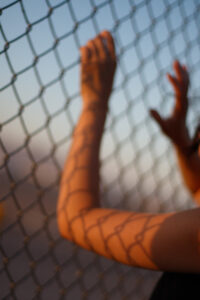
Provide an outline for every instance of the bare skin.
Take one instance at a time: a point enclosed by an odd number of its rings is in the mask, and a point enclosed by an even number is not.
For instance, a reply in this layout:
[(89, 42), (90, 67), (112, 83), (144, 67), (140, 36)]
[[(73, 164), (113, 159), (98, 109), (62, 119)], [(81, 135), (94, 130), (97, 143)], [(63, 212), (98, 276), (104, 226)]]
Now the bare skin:
[[(104, 32), (99, 35), (95, 39), (88, 42), (86, 46), (80, 49), (81, 53), (81, 62), (82, 60), (81, 69), (81, 93), (83, 100), (83, 106), (92, 105), (97, 105), (104, 109), (108, 107), (107, 106), (108, 100), (111, 92), (114, 75), (116, 67), (116, 60), (114, 48), (114, 43), (112, 39), (108, 37), (106, 32)], [(105, 50), (107, 46), (107, 51)]]
[(190, 138), (187, 127), (186, 122), (188, 111), (188, 101), (187, 94), (189, 86), (189, 75), (186, 66), (182, 65), (176, 60), (173, 65), (175, 76), (167, 74), (168, 79), (172, 86), (174, 90), (175, 96), (175, 104), (172, 111), (171, 115), (166, 119), (162, 118), (158, 112), (154, 110), (150, 111), (152, 116), (156, 121), (159, 125), (164, 134), (170, 139), (175, 148), (180, 169), (183, 179), (187, 187), (193, 195), (194, 199), (200, 204), (200, 200), (198, 195), (200, 187), (200, 159), (199, 155), (197, 151), (190, 151), (192, 146), (195, 141)]
[(82, 111), (79, 120), (75, 129), (71, 147), (68, 154), (61, 181), (57, 210), (58, 225), (61, 235), (65, 238), (76, 243), (82, 247), (119, 262), (133, 266), (156, 270), (187, 272), (200, 272), (199, 234), (200, 226), (200, 208), (181, 212), (176, 212), (161, 214), (142, 213), (100, 208), (99, 203), (99, 153), (102, 136), (107, 113), (108, 102), (111, 91), (116, 65), (114, 42), (109, 32), (105, 31), (89, 42), (81, 50), (81, 88), (83, 103)]
[(188, 109), (188, 104), (187, 93), (189, 85), (189, 76), (186, 67), (181, 65), (178, 61), (175, 61), (173, 65), (175, 76), (168, 74), (167, 73), (167, 77), (172, 86), (174, 90), (175, 96), (175, 103), (171, 115), (165, 119), (161, 117), (157, 111), (153, 110), (150, 111), (153, 118), (157, 121), (161, 128), (164, 134), (168, 136), (173, 143), (178, 147), (183, 148), (189, 146), (190, 140), (186, 124), (186, 120)]

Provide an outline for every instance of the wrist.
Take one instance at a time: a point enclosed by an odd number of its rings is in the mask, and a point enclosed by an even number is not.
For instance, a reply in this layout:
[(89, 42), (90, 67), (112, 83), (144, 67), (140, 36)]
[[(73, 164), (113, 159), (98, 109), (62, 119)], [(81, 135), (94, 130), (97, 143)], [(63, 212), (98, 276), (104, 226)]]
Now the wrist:
[(95, 101), (95, 100), (93, 101), (89, 101), (91, 102), (84, 101), (83, 104), (82, 110), (85, 111), (90, 111), (95, 113), (99, 113), (98, 112), (102, 114), (103, 113), (107, 114), (108, 110), (108, 103), (107, 101), (105, 102), (100, 101), (102, 100)]
[(108, 111), (108, 106), (102, 105), (101, 103), (93, 102), (87, 103), (83, 102), (82, 110), (81, 111), (80, 118), (85, 126), (85, 128), (93, 128), (96, 132), (96, 130), (101, 132), (103, 129), (107, 115)]
[(183, 127), (179, 130), (179, 133), (176, 138), (175, 136), (172, 140), (172, 142), (174, 146), (179, 152), (188, 153), (189, 150), (191, 146), (192, 142), (187, 129), (186, 127), (187, 126)]
[(181, 154), (189, 159), (196, 151), (194, 150), (194, 146), (192, 140), (189, 138), (178, 142), (174, 142), (174, 146), (177, 152)]
[(181, 150), (181, 149), (185, 149), (189, 147), (190, 147), (191, 143), (191, 138), (190, 140), (189, 136), (184, 137), (186, 138), (182, 138), (175, 140), (172, 141), (175, 147)]
[(74, 131), (74, 136), (76, 135), (80, 135), (84, 136), (84, 139), (95, 139), (99, 140), (103, 133), (104, 126), (107, 114), (107, 112), (104, 108), (102, 109), (95, 105), (84, 105), (81, 112), (78, 123)]

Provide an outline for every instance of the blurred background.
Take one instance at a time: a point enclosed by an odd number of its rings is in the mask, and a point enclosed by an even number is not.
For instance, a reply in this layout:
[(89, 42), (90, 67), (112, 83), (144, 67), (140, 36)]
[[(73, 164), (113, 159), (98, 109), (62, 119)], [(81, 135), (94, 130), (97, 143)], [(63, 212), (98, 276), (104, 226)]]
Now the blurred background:
[(164, 117), (170, 113), (173, 103), (173, 91), (166, 78), (166, 72), (173, 72), (172, 63), (176, 58), (187, 65), (191, 80), (189, 95), (190, 109), (188, 119), (189, 131), (193, 133), (200, 116), (199, 98), (200, 60), (199, 44), (200, 40), (200, 4), (194, 0), (81, 0), (1, 0), (0, 5), (0, 202), (4, 212), (0, 227), (0, 299), (97, 299), (133, 299), (147, 300), (161, 273), (131, 268), (95, 255), (89, 251), (83, 250), (60, 237), (58, 232), (55, 213), (59, 181), (65, 158), (69, 147), (74, 126), (78, 119), (81, 108), (81, 101), (79, 85), (79, 48), (101, 31), (105, 29), (111, 31), (116, 43), (118, 64), (101, 151), (101, 181), (102, 206), (139, 211), (161, 212), (186, 209), (193, 206), (191, 197), (181, 181), (172, 147), (149, 115), (149, 108), (156, 108)]

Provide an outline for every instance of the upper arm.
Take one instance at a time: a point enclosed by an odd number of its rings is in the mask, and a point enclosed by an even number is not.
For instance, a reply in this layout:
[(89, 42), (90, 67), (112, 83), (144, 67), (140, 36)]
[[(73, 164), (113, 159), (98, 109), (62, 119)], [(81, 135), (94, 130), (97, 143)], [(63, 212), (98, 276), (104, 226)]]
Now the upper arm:
[(95, 252), (108, 258), (116, 259), (119, 262), (133, 266), (151, 269), (170, 271), (200, 272), (200, 255), (198, 249), (198, 237), (200, 226), (200, 209), (195, 209), (177, 213), (160, 214), (138, 213), (109, 209), (93, 208), (84, 211), (69, 221), (67, 218), (66, 211), (58, 214), (58, 220), (60, 232), (64, 237), (73, 241), (82, 247)]

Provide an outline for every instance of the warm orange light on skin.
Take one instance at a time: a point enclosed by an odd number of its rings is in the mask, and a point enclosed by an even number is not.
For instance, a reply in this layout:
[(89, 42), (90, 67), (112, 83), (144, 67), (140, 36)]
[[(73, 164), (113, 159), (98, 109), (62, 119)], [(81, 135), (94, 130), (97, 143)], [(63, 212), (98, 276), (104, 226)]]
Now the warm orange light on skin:
[[(200, 208), (174, 213), (154, 214), (117, 210), (100, 207), (99, 174), (100, 163), (99, 158), (100, 146), (107, 114), (108, 102), (116, 66), (114, 42), (109, 32), (103, 32), (81, 49), (81, 89), (83, 101), (82, 111), (74, 132), (72, 144), (63, 171), (57, 209), (58, 226), (62, 236), (84, 248), (95, 252), (108, 258), (114, 259), (121, 263), (137, 267), (167, 271), (186, 272), (200, 272), (200, 258), (198, 237), (200, 225)], [(195, 139), (195, 153), (189, 156), (186, 150), (191, 143), (186, 124), (186, 117), (188, 105), (187, 92), (189, 84), (189, 76), (186, 68), (175, 60), (174, 67), (175, 76), (170, 75), (169, 79), (175, 91), (175, 104), (173, 114), (167, 119), (162, 118), (155, 110), (151, 111), (154, 118), (159, 124), (164, 133), (170, 138), (176, 150), (180, 168), (187, 186), (195, 196), (200, 188), (200, 160), (197, 154), (197, 144)], [(106, 41), (107, 51), (103, 42)]]

